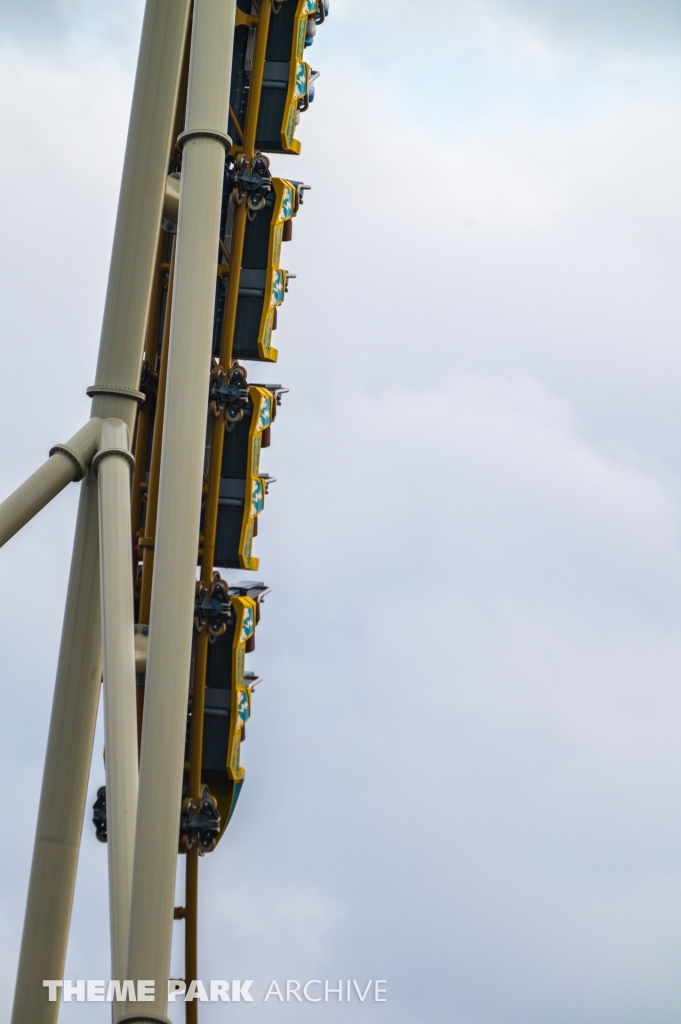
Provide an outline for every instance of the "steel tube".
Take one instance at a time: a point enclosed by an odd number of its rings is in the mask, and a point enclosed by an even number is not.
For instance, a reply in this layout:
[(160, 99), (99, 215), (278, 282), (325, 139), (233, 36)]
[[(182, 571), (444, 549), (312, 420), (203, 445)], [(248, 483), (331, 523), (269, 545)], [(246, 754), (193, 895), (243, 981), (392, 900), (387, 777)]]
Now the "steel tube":
[(98, 419), (92, 419), (64, 445), (55, 446), (50, 454), (50, 458), (0, 505), (0, 548), (71, 482), (82, 478), (98, 446), (101, 424)]
[[(108, 850), (112, 978), (122, 979), (126, 974), (137, 794), (137, 774), (136, 675), (134, 641), (134, 617), (130, 521), (130, 474), (132, 463), (128, 448), (128, 432), (125, 422), (110, 418), (103, 423), (101, 444), (93, 464), (99, 483), (100, 564), (104, 690), (107, 836)], [(114, 1004), (114, 1017), (118, 1016), (119, 1004)]]
[(226, 130), (236, 0), (195, 0), (173, 299), (160, 480), (141, 757), (128, 967), (127, 978), (155, 980), (155, 999), (143, 1008), (129, 1003), (126, 1020), (144, 1022), (166, 1014), (183, 769), (204, 452), (222, 186), (225, 152), (220, 137)]
[(63, 974), (98, 704), (101, 675), (101, 656), (97, 484), (91, 472), (82, 483), (52, 710), (16, 986), (12, 1024), (55, 1024), (60, 1003), (49, 1001), (44, 979), (63, 979)]
[(92, 414), (101, 418), (116, 417), (125, 420), (132, 438), (136, 408), (135, 400), (124, 396), (126, 389), (132, 396), (138, 387), (166, 184), (168, 162), (188, 20), (189, 0), (147, 0), (144, 18), (123, 170), (95, 381), (95, 388), (117, 388), (124, 394), (102, 391), (93, 398)]

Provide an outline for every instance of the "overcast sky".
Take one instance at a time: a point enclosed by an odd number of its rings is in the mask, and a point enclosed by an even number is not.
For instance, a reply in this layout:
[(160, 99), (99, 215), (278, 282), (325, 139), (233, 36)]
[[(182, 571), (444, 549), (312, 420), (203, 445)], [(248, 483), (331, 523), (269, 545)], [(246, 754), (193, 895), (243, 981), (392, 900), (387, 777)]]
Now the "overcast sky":
[[(250, 666), (261, 675), (244, 753), (249, 778), (226, 840), (202, 864), (201, 972), (204, 978), (252, 978), (259, 999), (272, 979), (388, 979), (388, 1003), (204, 1007), (202, 1021), (409, 1024), (677, 1024), (681, 1010), (681, 571), (680, 344), (681, 7), (673, 0), (465, 0), (332, 0), (332, 14), (309, 53), (321, 76), (314, 105), (301, 124), (302, 157), (276, 159), (274, 169), (312, 184), (284, 257), (295, 278), (279, 318), (277, 379), (289, 386), (263, 467), (277, 477), (259, 526), (260, 577), (271, 585)], [(0, 196), (0, 492), (7, 493), (86, 418), (94, 370), (142, 8), (137, 0), (102, 7), (93, 1), (0, 3), (0, 120), (4, 129)], [(0, 851), (0, 1023), (9, 1019), (77, 497), (74, 485), (0, 553), (1, 768), (5, 782), (5, 840)], [(86, 821), (67, 978), (108, 978), (105, 852)], [(69, 1004), (60, 1018), (68, 1024), (106, 1021), (106, 1007)], [(88, 804), (104, 779), (99, 735)], [(181, 972), (180, 923), (173, 971)]]

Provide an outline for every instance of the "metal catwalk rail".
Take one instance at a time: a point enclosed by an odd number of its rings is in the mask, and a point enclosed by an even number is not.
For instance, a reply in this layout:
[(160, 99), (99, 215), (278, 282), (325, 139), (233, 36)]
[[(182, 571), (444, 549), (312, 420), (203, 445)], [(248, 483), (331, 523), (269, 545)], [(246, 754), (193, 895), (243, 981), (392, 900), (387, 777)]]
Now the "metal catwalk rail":
[[(0, 545), (13, 535), (71, 481), (82, 482), (12, 1019), (13, 1024), (54, 1024), (60, 1006), (42, 982), (63, 976), (100, 685), (103, 679), (107, 777), (92, 811), (97, 837), (108, 845), (112, 979), (153, 982), (153, 997), (140, 1006), (128, 990), (111, 1007), (118, 1022), (166, 1021), (173, 919), (185, 920), (185, 987), (197, 980), (198, 880), (200, 857), (216, 849), (231, 819), (245, 779), (240, 754), (257, 677), (246, 668), (267, 587), (260, 582), (226, 580), (220, 570), (259, 569), (252, 546), (271, 479), (259, 467), (285, 387), (250, 381), (245, 362), (275, 363), (273, 335), (289, 281), (281, 256), (307, 187), (298, 181), (272, 178), (268, 153), (299, 153), (296, 124), (313, 99), (316, 76), (303, 57), (329, 12), (326, 0), (147, 0), (116, 225), (90, 421), (68, 442), (52, 448), (48, 461), (0, 506)], [(178, 852), (185, 860), (185, 906), (173, 907)], [(198, 1021), (196, 1000), (184, 1003), (188, 1024)]]

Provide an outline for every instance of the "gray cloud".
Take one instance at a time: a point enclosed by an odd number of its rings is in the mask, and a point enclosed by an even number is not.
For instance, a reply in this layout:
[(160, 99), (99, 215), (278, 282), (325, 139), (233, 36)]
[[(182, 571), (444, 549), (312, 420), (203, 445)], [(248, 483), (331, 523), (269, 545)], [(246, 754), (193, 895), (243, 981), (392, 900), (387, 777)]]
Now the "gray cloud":
[(566, 33), (596, 39), (600, 42), (638, 46), (651, 44), (665, 47), (677, 47), (681, 41), (681, 10), (675, 0), (653, 0), (649, 3), (638, 0), (555, 0), (549, 4), (539, 0), (502, 0), (496, 6), (559, 33)]
[[(472, 4), (447, 1), (432, 8), (430, 17), (434, 18), (439, 5), (445, 18), (460, 15), (493, 19), (496, 14), (503, 13), (564, 37), (575, 37), (608, 45), (677, 47), (681, 41), (681, 11), (675, 0), (651, 0), (645, 3), (640, 0), (555, 0), (551, 4), (539, 0), (477, 0)], [(143, 6), (143, 0), (128, 0), (105, 8), (94, 0), (25, 0), (21, 5), (8, 0), (0, 0), (0, 34), (41, 37), (70, 32), (86, 34), (123, 29), (131, 17), (137, 23)], [(353, 9), (352, 0), (339, 0), (333, 11), (343, 17), (345, 7)], [(396, 5), (390, 3), (384, 8), (387, 21)], [(414, 13), (414, 4), (409, 0), (404, 7)]]
[(13, 3), (9, 0), (0, 0), (0, 33), (5, 34), (16, 34), (41, 36), (65, 29), (69, 22), (62, 5), (52, 0), (33, 0), (20, 4)]
[(66, 35), (85, 36), (97, 36), (114, 40), (136, 32), (143, 7), (143, 0), (127, 0), (111, 5), (103, 5), (93, 0), (26, 0), (18, 4), (8, 0), (0, 0), (0, 36), (13, 37), (25, 42), (61, 38)]

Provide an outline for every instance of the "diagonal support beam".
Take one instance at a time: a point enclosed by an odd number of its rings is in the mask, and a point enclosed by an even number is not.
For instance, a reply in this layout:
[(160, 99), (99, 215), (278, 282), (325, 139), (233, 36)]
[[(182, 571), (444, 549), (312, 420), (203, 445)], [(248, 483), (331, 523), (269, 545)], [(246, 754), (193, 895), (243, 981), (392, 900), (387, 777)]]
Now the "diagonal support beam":
[(48, 460), (36, 471), (0, 505), (0, 548), (71, 482), (83, 478), (98, 447), (101, 427), (101, 420), (93, 418), (65, 444), (53, 447)]

